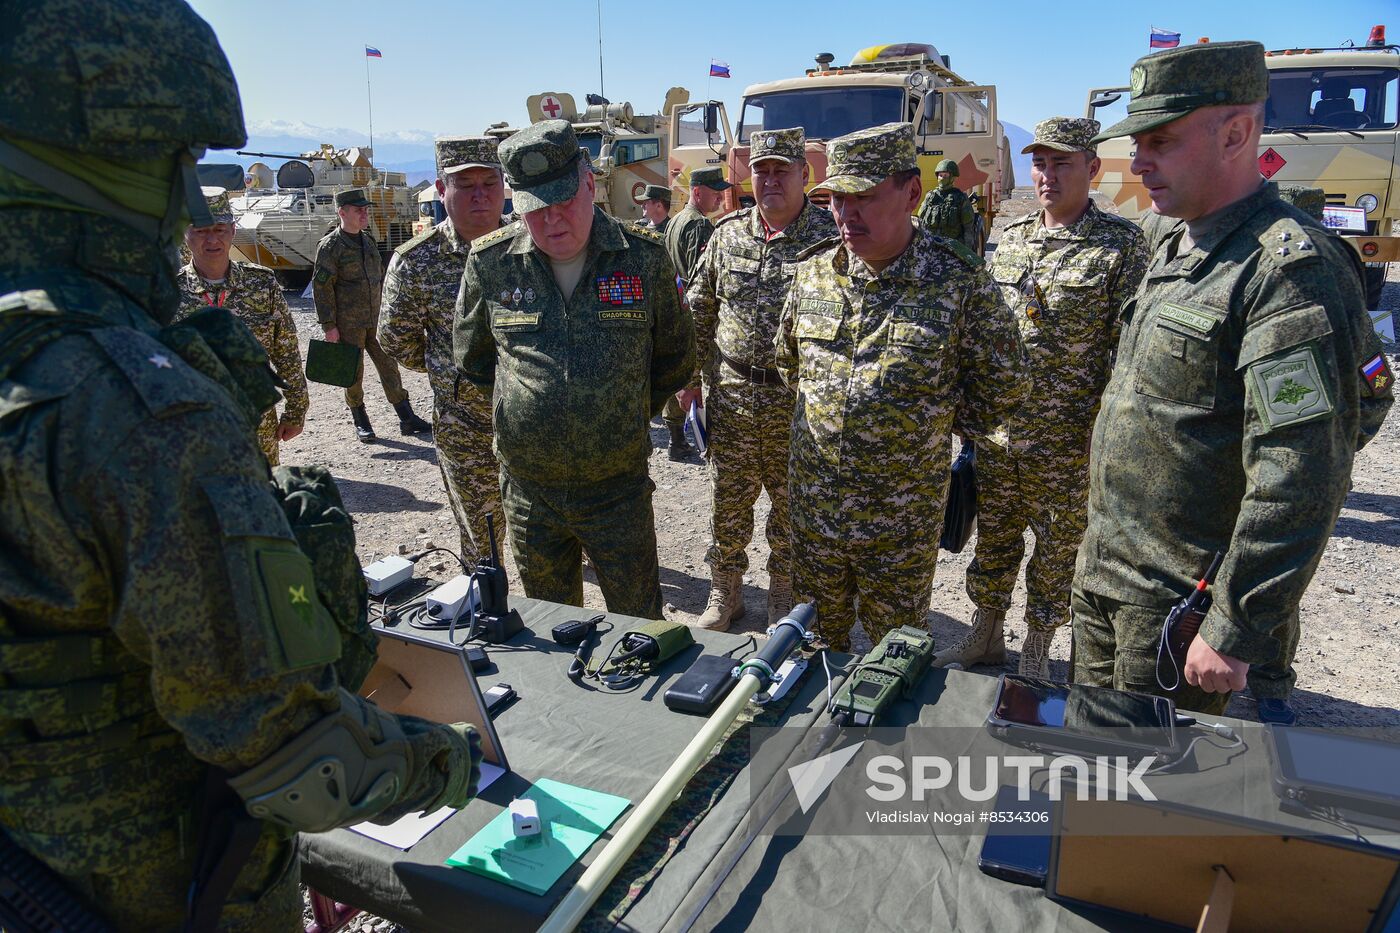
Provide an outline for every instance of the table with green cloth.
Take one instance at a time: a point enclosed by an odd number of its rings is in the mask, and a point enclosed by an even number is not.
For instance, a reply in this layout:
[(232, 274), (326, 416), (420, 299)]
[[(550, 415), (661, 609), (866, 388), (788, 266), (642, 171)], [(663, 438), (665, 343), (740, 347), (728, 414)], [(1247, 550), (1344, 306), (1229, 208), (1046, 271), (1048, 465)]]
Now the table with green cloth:
[[(896, 701), (878, 730), (849, 729), (825, 747), (827, 677), (818, 657), (789, 697), (746, 716), (668, 811), (580, 926), (582, 930), (670, 931), (728, 929), (1066, 931), (1133, 928), (1121, 915), (1047, 899), (1043, 890), (992, 878), (977, 869), (984, 830), (892, 832), (879, 828), (845, 834), (772, 834), (795, 807), (789, 793), (776, 818), (748, 843), (759, 817), (790, 787), (789, 769), (813, 753), (842, 749), (864, 738), (900, 755), (905, 744), (951, 756), (988, 749), (985, 725), (998, 679), (978, 673), (930, 669), (911, 698)], [(406, 852), (346, 830), (302, 837), (303, 880), (317, 891), (420, 931), (477, 929), (530, 931), (540, 924), (612, 835), (606, 834), (542, 897), (443, 863), (535, 780), (549, 778), (624, 797), (634, 804), (612, 828), (621, 826), (704, 720), (666, 709), (661, 696), (699, 652), (751, 654), (750, 636), (692, 630), (698, 644), (628, 693), (576, 686), (564, 676), (573, 653), (552, 643), (550, 629), (562, 621), (588, 618), (592, 611), (519, 598), (513, 600), (528, 628), (503, 646), (486, 646), (499, 671), (478, 675), (484, 689), (499, 681), (513, 685), (520, 698), (495, 720), (513, 770)], [(1282, 813), (1270, 788), (1270, 758), (1261, 728), (1221, 718), (1241, 731), (1242, 747), (1215, 736), (1198, 744), (1179, 772), (1152, 778), (1158, 795), (1202, 810), (1233, 814), (1289, 831), (1346, 833), (1336, 827)], [(618, 636), (643, 621), (609, 616), (613, 628), (593, 654), (598, 659)], [(831, 791), (811, 809), (846, 806), (853, 796), (849, 787)], [(832, 654), (827, 658), (837, 682), (850, 657)], [(757, 755), (749, 754), (754, 737), (762, 740)], [(844, 775), (834, 787), (863, 779)], [(925, 806), (941, 806), (935, 794)]]

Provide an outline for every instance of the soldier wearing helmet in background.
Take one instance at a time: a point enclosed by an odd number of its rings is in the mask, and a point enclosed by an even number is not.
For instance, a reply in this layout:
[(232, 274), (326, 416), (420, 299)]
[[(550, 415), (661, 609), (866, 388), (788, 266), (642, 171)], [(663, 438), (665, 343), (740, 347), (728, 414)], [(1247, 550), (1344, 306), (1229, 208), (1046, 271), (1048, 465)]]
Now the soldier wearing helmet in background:
[[(480, 748), (473, 729), (386, 714), (342, 686), (358, 687), (373, 656), (353, 638), (364, 631), (364, 591), (319, 574), (327, 549), (303, 552), (254, 442), (252, 427), (277, 396), (265, 353), (235, 317), (209, 307), (178, 323), (177, 245), (184, 223), (212, 224), (194, 167), (206, 147), (237, 148), (246, 138), (234, 76), (211, 30), (185, 3), (174, 0), (0, 0), (0, 82), (0, 332), (0, 379), (7, 387), (0, 422), (0, 756), (0, 832), (61, 877), (72, 895), (118, 930), (290, 929), (302, 914), (293, 831), (313, 831), (467, 801), (475, 787)], [(319, 474), (322, 497), (301, 496), (299, 508), (317, 508), (326, 532), (349, 534), (349, 521), (327, 475)], [(281, 487), (298, 480), (297, 473), (280, 467), (271, 478)], [(152, 54), (152, 35), (172, 51)], [(335, 568), (356, 580), (358, 565)]]
[(975, 207), (968, 195), (956, 186), (955, 180), (959, 175), (958, 165), (952, 159), (944, 159), (937, 164), (935, 171), (938, 182), (937, 186), (926, 194), (916, 213), (918, 217), (934, 234), (961, 242), (976, 253), (980, 253), (977, 228)]

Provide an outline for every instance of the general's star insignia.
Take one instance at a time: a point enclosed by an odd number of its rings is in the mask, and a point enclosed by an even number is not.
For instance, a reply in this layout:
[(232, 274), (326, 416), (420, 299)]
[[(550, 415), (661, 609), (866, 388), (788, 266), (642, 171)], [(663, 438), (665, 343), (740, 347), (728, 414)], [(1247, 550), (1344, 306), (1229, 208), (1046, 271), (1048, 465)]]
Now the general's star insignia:
[(158, 369), (167, 369), (172, 368), (169, 358), (165, 355), (161, 354), (155, 354), (147, 360)]

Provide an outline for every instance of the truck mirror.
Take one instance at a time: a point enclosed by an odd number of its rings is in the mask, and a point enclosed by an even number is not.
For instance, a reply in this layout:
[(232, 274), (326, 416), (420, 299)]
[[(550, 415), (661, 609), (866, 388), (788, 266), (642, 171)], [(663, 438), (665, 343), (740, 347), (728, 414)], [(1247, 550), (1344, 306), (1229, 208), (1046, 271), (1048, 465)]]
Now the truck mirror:
[(714, 102), (709, 102), (705, 105), (704, 128), (707, 137), (715, 135), (718, 131), (718, 105)]
[(1090, 101), (1090, 107), (1094, 108), (1098, 108), (1112, 105), (1121, 99), (1121, 93), (1115, 92), (1101, 96)]

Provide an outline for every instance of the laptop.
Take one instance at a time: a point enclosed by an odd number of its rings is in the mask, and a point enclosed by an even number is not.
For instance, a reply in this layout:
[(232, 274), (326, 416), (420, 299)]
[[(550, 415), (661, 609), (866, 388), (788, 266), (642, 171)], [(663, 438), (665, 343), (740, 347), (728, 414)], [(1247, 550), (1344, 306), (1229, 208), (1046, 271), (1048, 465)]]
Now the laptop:
[(484, 761), (510, 771), (504, 747), (486, 707), (481, 689), (467, 659), (464, 646), (455, 646), (416, 631), (375, 628), (379, 637), (378, 662), (366, 678), (359, 693), (386, 711), (414, 716), (440, 723), (468, 722), (476, 728), (480, 737)]

